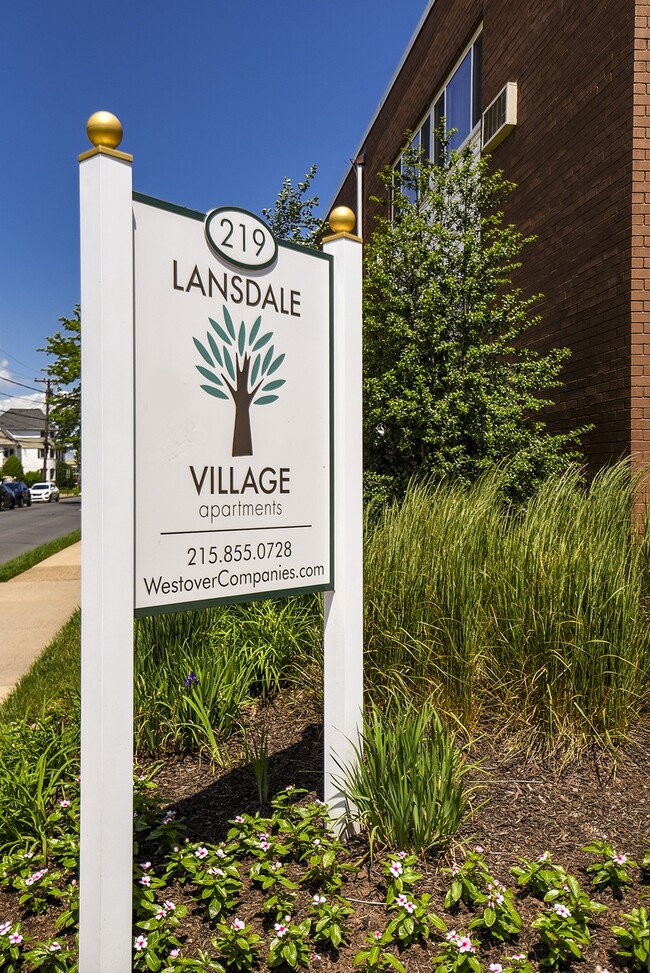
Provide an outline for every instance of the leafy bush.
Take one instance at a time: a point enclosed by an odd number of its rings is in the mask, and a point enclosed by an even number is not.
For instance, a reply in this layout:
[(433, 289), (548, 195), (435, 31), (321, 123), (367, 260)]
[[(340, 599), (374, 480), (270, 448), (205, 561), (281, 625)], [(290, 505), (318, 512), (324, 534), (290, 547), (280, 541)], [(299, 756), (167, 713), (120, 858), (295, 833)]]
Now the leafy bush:
[(385, 846), (430, 851), (442, 849), (448, 845), (462, 823), (468, 811), (469, 792), (464, 779), (469, 767), (451, 735), (443, 727), (437, 714), (430, 704), (416, 705), (396, 696), (392, 713), (372, 703), (365, 721), (361, 739), (356, 749), (357, 765), (344, 768), (343, 791), (354, 809), (353, 813), (368, 831), (371, 841)]

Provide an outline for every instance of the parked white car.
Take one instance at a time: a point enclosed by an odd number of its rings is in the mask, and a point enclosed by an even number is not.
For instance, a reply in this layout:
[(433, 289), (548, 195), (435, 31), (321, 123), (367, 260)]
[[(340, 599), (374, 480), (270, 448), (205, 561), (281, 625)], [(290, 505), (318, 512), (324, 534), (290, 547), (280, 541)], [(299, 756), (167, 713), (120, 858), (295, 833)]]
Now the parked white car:
[(30, 494), (33, 502), (46, 502), (59, 501), (60, 493), (58, 488), (55, 483), (41, 482), (36, 482), (30, 489)]

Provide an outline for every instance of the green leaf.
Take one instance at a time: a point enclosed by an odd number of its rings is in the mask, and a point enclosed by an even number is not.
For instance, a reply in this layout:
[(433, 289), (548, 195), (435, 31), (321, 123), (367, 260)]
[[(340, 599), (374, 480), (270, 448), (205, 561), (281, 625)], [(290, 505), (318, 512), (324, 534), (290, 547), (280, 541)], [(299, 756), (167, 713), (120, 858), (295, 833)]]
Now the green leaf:
[(266, 353), (263, 361), (262, 368), (262, 374), (265, 374), (270, 363), (273, 357), (274, 351), (274, 346), (271, 346)]
[(206, 349), (198, 339), (194, 336), (193, 341), (197, 349), (206, 362), (214, 368), (214, 362), (212, 358)]
[(384, 955), (384, 960), (390, 964), (398, 973), (406, 973), (406, 969), (397, 958), (395, 955), (387, 951)]
[(240, 328), (238, 342), (238, 347), (240, 356), (243, 356), (244, 352), (246, 335), (245, 332), (245, 325), (242, 321)]
[(255, 400), (253, 404), (258, 405), (263, 405), (272, 403), (278, 399), (278, 395), (267, 395)]
[(213, 336), (210, 332), (207, 332), (208, 343), (210, 344), (210, 348), (215, 359), (220, 366), (223, 366), (223, 360), (220, 353), (218, 346)]
[(335, 948), (339, 946), (342, 940), (342, 934), (341, 929), (338, 925), (334, 925), (331, 931), (330, 938), (331, 943)]
[(275, 360), (269, 369), (267, 373), (269, 377), (272, 374), (280, 367), (286, 356), (284, 353)]
[(256, 339), (260, 329), (261, 323), (261, 316), (256, 319), (251, 331), (249, 338), (249, 346), (251, 346)]
[(273, 332), (268, 332), (260, 338), (253, 347), (254, 352), (258, 351), (272, 338)]
[(232, 358), (228, 350), (224, 346), (224, 354), (225, 364), (229, 374), (232, 380), (235, 381), (235, 370), (233, 364)]
[(224, 386), (222, 380), (213, 372), (207, 369), (202, 366), (195, 366), (200, 373), (201, 374), (210, 381), (211, 381), (220, 386)]
[(484, 911), (484, 919), (486, 928), (490, 928), (493, 926), (496, 919), (496, 915), (494, 909), (488, 906)]
[(298, 955), (296, 945), (292, 942), (288, 942), (283, 950), (285, 958), (289, 965), (295, 968), (297, 964)]
[(235, 330), (233, 322), (229, 312), (226, 306), (224, 304), (223, 309), (224, 319), (229, 333), (232, 339), (235, 340)]
[(231, 340), (229, 336), (218, 323), (211, 318), (209, 318), (209, 321), (214, 330), (216, 331), (219, 336), (227, 345), (231, 345)]
[(161, 966), (161, 962), (160, 959), (150, 952), (147, 952), (145, 959), (146, 965), (153, 973), (157, 973)]
[(285, 380), (276, 380), (271, 382), (267, 383), (262, 387), (262, 391), (269, 391), (274, 390), (279, 388), (285, 384)]
[(226, 400), (229, 398), (228, 394), (218, 389), (211, 386), (201, 385), (201, 388), (209, 394), (217, 398)]

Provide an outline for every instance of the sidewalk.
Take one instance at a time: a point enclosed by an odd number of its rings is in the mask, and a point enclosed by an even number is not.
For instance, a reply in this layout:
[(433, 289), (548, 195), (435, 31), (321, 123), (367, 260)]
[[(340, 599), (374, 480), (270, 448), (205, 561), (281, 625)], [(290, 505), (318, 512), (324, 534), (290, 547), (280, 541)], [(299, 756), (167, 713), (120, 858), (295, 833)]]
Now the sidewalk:
[(3, 625), (3, 637), (0, 641), (0, 700), (7, 696), (19, 680), (80, 604), (80, 564), (81, 546), (80, 542), (61, 551), (7, 582), (0, 584), (0, 615)]

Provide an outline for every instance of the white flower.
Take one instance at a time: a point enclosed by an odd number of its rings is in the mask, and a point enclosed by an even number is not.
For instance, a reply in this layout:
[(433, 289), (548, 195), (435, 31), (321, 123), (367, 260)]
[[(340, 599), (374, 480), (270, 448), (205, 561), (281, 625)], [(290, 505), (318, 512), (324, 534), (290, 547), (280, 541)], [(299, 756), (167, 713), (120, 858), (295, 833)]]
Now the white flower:
[(450, 930), (445, 937), (448, 942), (457, 942), (459, 938), (458, 933), (454, 930)]
[(0, 924), (0, 935), (4, 936), (8, 934), (12, 927), (12, 923), (8, 922), (4, 922)]
[(619, 855), (614, 855), (613, 860), (617, 865), (623, 865), (628, 861), (627, 857), (624, 853)]
[(203, 859), (207, 857), (209, 853), (207, 849), (203, 845), (195, 851), (195, 856), (199, 858), (199, 859)]
[(490, 973), (502, 973), (503, 969), (502, 965), (498, 963), (493, 963), (488, 966)]
[(146, 936), (140, 935), (134, 940), (134, 947), (136, 951), (141, 951), (146, 949), (148, 945), (148, 940)]
[(245, 924), (242, 920), (235, 916), (232, 923), (232, 928), (237, 931), (241, 931), (245, 928)]
[(61, 950), (61, 946), (57, 941), (53, 941), (49, 946), (49, 950), (52, 952), (56, 952)]
[(405, 906), (408, 900), (406, 895), (404, 894), (400, 894), (397, 898), (397, 905), (401, 907)]
[(20, 945), (23, 941), (23, 936), (18, 933), (12, 933), (9, 937), (9, 942), (13, 945)]
[(409, 901), (405, 903), (404, 907), (409, 914), (412, 914), (415, 910), (415, 906), (413, 902)]
[(403, 874), (403, 868), (401, 863), (397, 861), (393, 861), (390, 865), (389, 870), (394, 877), (398, 877)]
[(556, 903), (553, 908), (556, 914), (563, 918), (569, 918), (571, 915), (570, 909), (561, 903)]
[(317, 894), (315, 894), (312, 900), (315, 905), (319, 905), (325, 903), (326, 903), (327, 900), (325, 896)]
[(461, 953), (475, 953), (475, 948), (468, 937), (460, 937), (456, 940), (460, 954)]
[(277, 922), (274, 926), (277, 938), (281, 938), (285, 935), (289, 928), (283, 923)]

